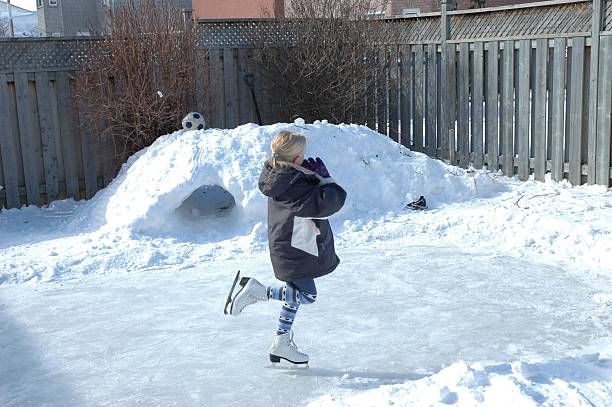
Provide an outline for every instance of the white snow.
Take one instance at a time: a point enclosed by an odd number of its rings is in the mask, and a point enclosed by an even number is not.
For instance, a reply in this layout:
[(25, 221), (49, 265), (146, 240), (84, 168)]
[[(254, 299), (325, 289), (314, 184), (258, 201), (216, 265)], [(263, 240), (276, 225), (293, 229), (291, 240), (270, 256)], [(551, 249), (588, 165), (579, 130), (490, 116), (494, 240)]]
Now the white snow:
[(309, 404), (311, 406), (372, 406), (413, 405), (418, 406), (454, 404), (469, 406), (481, 405), (496, 406), (536, 406), (540, 405), (561, 406), (609, 406), (612, 388), (610, 371), (612, 364), (611, 360), (601, 360), (598, 353), (577, 358), (567, 358), (551, 362), (529, 363), (518, 362), (484, 366), (478, 362), (469, 365), (464, 362), (457, 362), (435, 374), (419, 380), (409, 381), (399, 385), (383, 385), (376, 389), (339, 399), (329, 395)]
[[(0, 224), (0, 405), (328, 405), (609, 405), (612, 401), (612, 190), (601, 186), (573, 187), (565, 182), (522, 182), (483, 170), (461, 170), (407, 149), (362, 126), (297, 122), (292, 124), (246, 125), (234, 129), (179, 132), (165, 136), (131, 158), (111, 185), (87, 202), (57, 201), (45, 208), (1, 210)], [(338, 271), (318, 281), (318, 303), (300, 309), (296, 322), (296, 343), (311, 356), (310, 370), (302, 371), (264, 369), (279, 304), (254, 306), (238, 319), (222, 315), (222, 305), (236, 268), (269, 284), (274, 284), (267, 253), (266, 199), (257, 188), (258, 175), (274, 134), (283, 129), (302, 131), (309, 139), (307, 155), (322, 156), (334, 178), (348, 191), (347, 204), (331, 219), (341, 263)], [(424, 194), (431, 209), (423, 212), (404, 211), (404, 206)]]

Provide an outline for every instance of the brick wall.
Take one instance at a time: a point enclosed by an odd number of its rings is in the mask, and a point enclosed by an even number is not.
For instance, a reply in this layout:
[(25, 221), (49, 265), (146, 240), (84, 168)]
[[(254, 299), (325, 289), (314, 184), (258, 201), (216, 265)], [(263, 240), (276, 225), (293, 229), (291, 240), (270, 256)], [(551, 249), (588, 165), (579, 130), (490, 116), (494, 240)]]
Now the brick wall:
[(280, 0), (225, 0), (221, 1), (217, 0), (193, 0), (193, 17), (196, 19), (214, 19), (237, 18), (251, 18), (274, 17), (280, 17), (284, 16), (284, 1)]

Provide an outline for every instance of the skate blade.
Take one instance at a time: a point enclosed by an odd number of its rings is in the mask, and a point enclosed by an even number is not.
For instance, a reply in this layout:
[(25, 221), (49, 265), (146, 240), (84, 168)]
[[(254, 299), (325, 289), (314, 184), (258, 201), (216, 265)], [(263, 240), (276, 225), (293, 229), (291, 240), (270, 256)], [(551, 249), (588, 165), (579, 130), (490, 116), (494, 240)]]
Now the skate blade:
[(232, 301), (232, 295), (239, 280), (240, 274), (240, 270), (238, 270), (226, 300), (224, 308), (224, 314), (228, 315), (230, 314), (230, 310), (228, 308)]
[(235, 300), (245, 287), (251, 278), (249, 277), (243, 277), (239, 280), (238, 285), (240, 288), (236, 294), (230, 299), (229, 297), (232, 296), (232, 292), (233, 292), (236, 286), (236, 285), (233, 286), (232, 291), (228, 297), (229, 302), (226, 306), (226, 314), (232, 315), (233, 316), (237, 316), (241, 314), (239, 313), (235, 315), (233, 312), (234, 306), (234, 302)]

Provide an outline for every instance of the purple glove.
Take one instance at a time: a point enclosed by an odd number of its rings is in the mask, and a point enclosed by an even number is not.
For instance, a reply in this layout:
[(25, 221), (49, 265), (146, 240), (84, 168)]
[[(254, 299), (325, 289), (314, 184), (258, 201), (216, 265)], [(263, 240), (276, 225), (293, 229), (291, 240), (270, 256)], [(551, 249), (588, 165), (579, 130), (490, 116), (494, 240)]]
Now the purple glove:
[(326, 167), (323, 161), (318, 157), (315, 159), (311, 157), (303, 161), (302, 166), (303, 167), (316, 173), (324, 178), (329, 178), (330, 176), (329, 172)]

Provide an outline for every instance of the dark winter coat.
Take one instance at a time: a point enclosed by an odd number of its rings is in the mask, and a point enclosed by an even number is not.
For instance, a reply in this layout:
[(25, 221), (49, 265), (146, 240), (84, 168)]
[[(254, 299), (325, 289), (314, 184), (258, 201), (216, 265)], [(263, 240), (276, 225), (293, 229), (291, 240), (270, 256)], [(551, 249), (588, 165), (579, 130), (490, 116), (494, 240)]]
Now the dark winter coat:
[(259, 188), (264, 195), (268, 196), (268, 233), (270, 254), (275, 275), (278, 280), (289, 282), (302, 279), (315, 278), (331, 273), (338, 265), (340, 261), (335, 252), (333, 235), (327, 217), (340, 210), (346, 200), (346, 192), (330, 178), (322, 179), (317, 175), (301, 167), (285, 165), (278, 165), (274, 168), (268, 160), (264, 165), (259, 180)]

